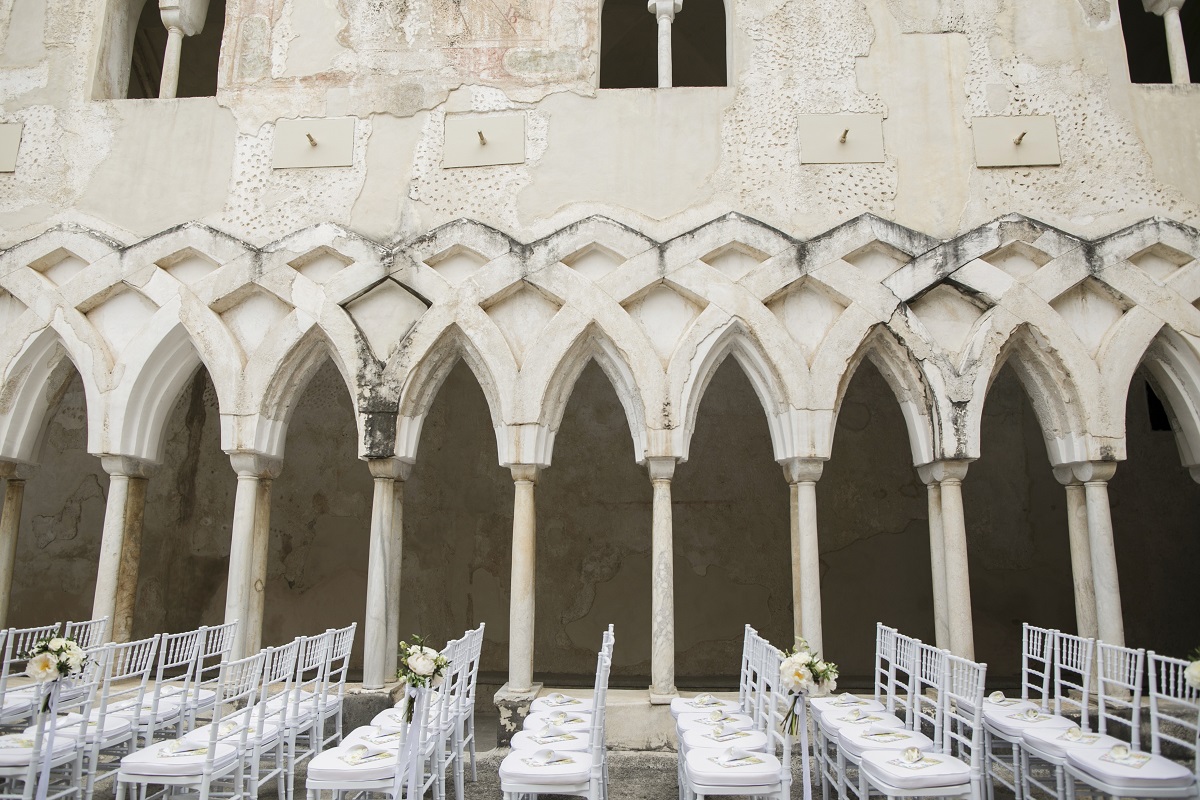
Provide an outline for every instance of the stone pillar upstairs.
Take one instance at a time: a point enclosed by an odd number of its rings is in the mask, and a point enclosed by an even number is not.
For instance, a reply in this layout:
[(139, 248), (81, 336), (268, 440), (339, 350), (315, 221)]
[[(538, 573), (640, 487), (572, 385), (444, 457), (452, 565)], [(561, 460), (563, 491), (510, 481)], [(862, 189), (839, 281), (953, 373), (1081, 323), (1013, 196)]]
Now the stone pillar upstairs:
[(508, 682), (496, 693), (494, 700), (500, 714), (498, 743), (506, 745), (520, 726), (542, 686), (533, 681), (535, 604), (536, 590), (536, 521), (535, 488), (540, 472), (540, 466), (532, 464), (511, 464), (510, 469), (514, 482), (514, 503), (510, 601), (509, 658)]
[(374, 488), (371, 520), (364, 639), (364, 667), (363, 688), (379, 689), (395, 677), (400, 597), (400, 563), (402, 552), (402, 511), (398, 512), (397, 505), (402, 505), (402, 487), (411, 472), (412, 464), (394, 459), (369, 459), (367, 463), (374, 480)]
[(678, 693), (674, 684), (675, 670), (675, 643), (673, 565), (673, 528), (671, 482), (677, 461), (674, 457), (650, 457), (646, 462), (653, 489), (652, 514), (651, 581), (652, 600), (651, 607), (652, 620), (651, 631), (651, 673), (650, 700), (652, 704), (669, 704)]
[(176, 98), (180, 71), (182, 45), (184, 37), (197, 35), (203, 30), (210, 0), (158, 0), (161, 19), (168, 33), (163, 60), (163, 66), (160, 83), (159, 99), (171, 99)]
[(959, 657), (974, 659), (973, 628), (966, 529), (961, 490), (961, 482), (965, 477), (969, 464), (967, 460), (956, 459), (932, 462), (924, 466), (932, 480), (939, 484), (945, 579), (945, 599), (949, 649)]
[(1098, 633), (1096, 604), (1085, 490), (1083, 483), (1075, 477), (1074, 471), (1070, 465), (1054, 467), (1054, 476), (1065, 487), (1068, 531), (1072, 570), (1076, 616), (1076, 627), (1078, 635), (1089, 638), (1096, 637)]
[(231, 540), (225, 618), (226, 623), (236, 620), (240, 622), (230, 658), (235, 660), (258, 651), (261, 641), (266, 575), (266, 558), (269, 541), (270, 485), (282, 467), (281, 461), (258, 454), (234, 452), (230, 454), (232, 467), (237, 474), (237, 482)]
[(816, 459), (790, 458), (780, 462), (790, 489), (793, 618), (794, 636), (804, 638), (815, 652), (821, 652), (823, 648), (819, 545), (815, 485), (823, 473), (824, 461)]
[(1191, 81), (1184, 36), (1180, 18), (1180, 11), (1186, 0), (1142, 0), (1145, 10), (1163, 17), (1167, 44), (1167, 50), (1173, 84), (1189, 84)]
[(1084, 488), (1087, 526), (1096, 609), (1096, 630), (1098, 638), (1109, 644), (1124, 646), (1123, 620), (1116, 558), (1107, 483), (1115, 473), (1116, 463), (1090, 461), (1071, 464), (1074, 479), (1082, 483)]
[(672, 23), (675, 16), (682, 8), (682, 0), (648, 0), (647, 7), (648, 11), (655, 15), (657, 21), (658, 37), (658, 88), (670, 88), (673, 82), (672, 69)]
[(3, 506), (0, 510), (0, 628), (7, 628), (11, 589), (15, 563), (16, 548), (19, 531), (25, 484), (34, 468), (28, 465), (5, 461), (0, 461), (0, 479), (5, 479), (5, 488)]
[(942, 516), (942, 499), (940, 483), (934, 478), (928, 464), (917, 467), (921, 481), (927, 486), (927, 494), (929, 537), (935, 628), (935, 641), (938, 648), (949, 649), (950, 645), (945, 552)]
[(108, 630), (112, 641), (130, 642), (136, 601), (147, 479), (153, 466), (139, 459), (121, 456), (101, 455), (102, 468), (110, 475), (92, 614), (92, 619), (109, 618)]

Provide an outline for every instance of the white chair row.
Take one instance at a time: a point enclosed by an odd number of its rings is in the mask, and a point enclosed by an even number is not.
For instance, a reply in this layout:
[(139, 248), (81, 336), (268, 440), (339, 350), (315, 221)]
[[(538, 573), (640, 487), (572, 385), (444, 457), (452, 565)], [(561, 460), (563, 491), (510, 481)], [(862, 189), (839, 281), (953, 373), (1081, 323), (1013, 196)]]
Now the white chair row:
[(607, 695), (615, 635), (611, 624), (602, 636), (592, 698), (586, 700), (555, 694), (545, 698), (546, 703), (530, 706), (535, 712), (526, 717), (522, 731), (513, 736), (512, 751), (501, 763), (499, 773), (503, 800), (522, 800), (543, 795), (576, 796), (596, 800), (607, 800), (608, 774), (606, 739)]
[[(308, 798), (318, 798), (323, 791), (383, 794), (393, 798), (418, 797), (431, 789), (438, 800), (445, 797), (446, 772), (453, 770), (456, 794), (462, 800), (466, 758), (470, 757), (472, 776), (475, 780), (474, 704), (484, 629), (483, 625), (466, 632), (462, 638), (449, 642), (442, 652), (450, 664), (439, 687), (428, 689), (406, 688), (405, 695), (396, 706), (377, 715), (370, 724), (351, 731), (337, 746), (323, 750), (312, 758), (307, 775)], [(413, 725), (407, 721), (411, 706)]]

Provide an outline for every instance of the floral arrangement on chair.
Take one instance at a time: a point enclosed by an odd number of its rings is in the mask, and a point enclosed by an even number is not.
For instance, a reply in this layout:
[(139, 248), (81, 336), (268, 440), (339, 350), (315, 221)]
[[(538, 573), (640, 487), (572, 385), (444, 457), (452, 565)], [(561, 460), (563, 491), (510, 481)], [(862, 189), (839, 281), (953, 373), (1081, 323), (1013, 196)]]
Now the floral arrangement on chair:
[(1185, 670), (1184, 675), (1187, 684), (1194, 689), (1200, 690), (1200, 647), (1197, 647), (1190, 656), (1191, 662)]
[[(421, 687), (435, 688), (441, 685), (449, 660), (434, 649), (426, 645), (427, 638), (413, 633), (410, 641), (399, 643), (399, 668), (396, 677), (410, 689)], [(413, 704), (406, 690), (406, 720), (412, 722)]]
[(806, 697), (817, 697), (826, 696), (836, 690), (839, 669), (835, 663), (820, 659), (816, 653), (812, 652), (807, 641), (797, 636), (796, 645), (792, 650), (783, 651), (784, 659), (781, 664), (780, 673), (781, 685), (791, 695), (788, 712), (784, 719), (784, 724), (789, 734), (795, 737), (799, 728), (800, 718), (797, 710)]
[[(88, 661), (88, 656), (72, 637), (54, 637), (37, 641), (25, 655), (27, 659), (25, 674), (39, 684), (81, 674)], [(47, 693), (42, 710), (48, 711), (51, 698)]]

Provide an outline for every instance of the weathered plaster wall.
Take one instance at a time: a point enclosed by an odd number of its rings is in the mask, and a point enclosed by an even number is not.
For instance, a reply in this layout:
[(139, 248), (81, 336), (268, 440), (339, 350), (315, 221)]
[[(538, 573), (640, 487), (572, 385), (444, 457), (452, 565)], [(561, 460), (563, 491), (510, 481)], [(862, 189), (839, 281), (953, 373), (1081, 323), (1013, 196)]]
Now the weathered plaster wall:
[[(603, 373), (594, 364), (583, 371), (567, 408), (552, 468), (543, 471), (538, 490), (537, 668), (556, 680), (586, 683), (601, 628), (614, 621), (620, 635), (613, 681), (641, 687), (649, 670), (649, 480), (633, 460), (623, 412)], [(683, 686), (732, 682), (743, 624), (749, 622), (774, 641), (785, 642), (791, 629), (787, 487), (772, 455), (764, 417), (749, 382), (731, 360), (716, 373), (702, 402), (691, 459), (677, 469), (674, 485), (678, 673)], [(864, 364), (852, 380), (839, 417), (834, 450), (818, 488), (826, 649), (851, 680), (869, 674), (876, 619), (930, 641), (933, 634), (924, 488), (912, 468), (904, 426), (890, 389), (872, 365)], [(483, 670), (502, 674), (506, 670), (512, 481), (498, 466), (485, 398), (465, 364), (458, 364), (445, 383), (426, 423), (418, 461), (406, 486), (402, 633), (423, 632), (439, 640), (479, 621), (488, 622)], [(978, 656), (1001, 681), (1017, 673), (1021, 621), (1074, 630), (1074, 615), (1061, 488), (1051, 475), (1032, 408), (1011, 370), (1004, 370), (988, 394), (981, 455), (964, 483)], [(362, 618), (371, 484), (366, 467), (355, 458), (352, 409), (341, 376), (327, 363), (310, 382), (290, 425), (285, 468), (274, 484), (264, 643)], [(216, 401), (206, 374), (201, 371), (180, 396), (170, 422), (165, 464), (150, 479), (135, 633), (182, 629), (222, 618), (235, 478), (216, 432)], [(1200, 553), (1193, 522), (1200, 514), (1200, 492), (1179, 467), (1172, 434), (1149, 431), (1140, 377), (1129, 395), (1130, 462), (1119, 469), (1111, 489), (1129, 642), (1182, 655), (1200, 635), (1198, 621), (1172, 611), (1187, 605), (1191, 569)], [(67, 384), (48, 428), (41, 468), (27, 488), (11, 625), (86, 616), (90, 610), (107, 478), (84, 448), (83, 393), (77, 376)]]
[[(0, 244), (23, 240), (60, 221), (79, 220), (114, 233), (146, 235), (183, 219), (201, 220), (261, 245), (307, 224), (334, 221), (383, 237), (413, 233), (467, 215), (526, 238), (594, 212), (696, 224), (733, 209), (791, 231), (818, 232), (866, 210), (946, 238), (1007, 212), (1022, 212), (1086, 234), (1103, 233), (1154, 214), (1195, 222), (1200, 205), (1200, 166), (1195, 158), (1198, 107), (1196, 88), (1129, 85), (1116, 6), (1107, 0), (829, 0), (799, 4), (775, 0), (730, 1), (732, 82), (728, 89), (595, 90), (599, 8), (596, 0), (512, 3), (506, 12), (442, 0), (390, 0), (384, 3), (246, 0), (228, 4), (218, 97), (199, 101), (94, 100), (117, 95), (99, 77), (123, 47), (110, 35), (130, 13), (130, 0), (64, 0), (51, 6), (26, 0), (0, 5), (0, 119), (27, 125), (17, 174), (0, 176)], [(518, 110), (527, 114), (527, 164), (448, 171), (441, 169), (443, 113)], [(1053, 114), (1064, 161), (1060, 167), (976, 170), (969, 131), (972, 115)], [(833, 112), (882, 112), (887, 158), (882, 164), (801, 165), (796, 128), (798, 114)], [(269, 157), (277, 118), (342, 115), (359, 117), (354, 167), (272, 171)], [(79, 44), (79, 31), (95, 32), (86, 47)]]

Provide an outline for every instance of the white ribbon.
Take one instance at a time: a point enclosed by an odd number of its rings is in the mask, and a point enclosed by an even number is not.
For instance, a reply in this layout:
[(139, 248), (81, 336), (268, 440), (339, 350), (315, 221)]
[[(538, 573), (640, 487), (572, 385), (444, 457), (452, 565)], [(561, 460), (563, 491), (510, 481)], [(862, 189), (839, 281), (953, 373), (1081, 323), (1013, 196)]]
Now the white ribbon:
[(48, 793), (49, 778), (53, 759), (53, 749), (57, 725), (57, 714), (59, 695), (59, 680), (53, 680), (49, 692), (49, 711), (42, 711), (40, 707), (44, 701), (39, 695), (37, 710), (37, 714), (49, 714), (47, 738), (42, 742), (42, 760), (36, 792), (35, 796), (36, 800), (46, 800)]
[(800, 727), (802, 762), (803, 790), (803, 800), (811, 800), (811, 784), (810, 775), (807, 706), (805, 696), (797, 696), (796, 701), (799, 706), (798, 714), (800, 719)]

